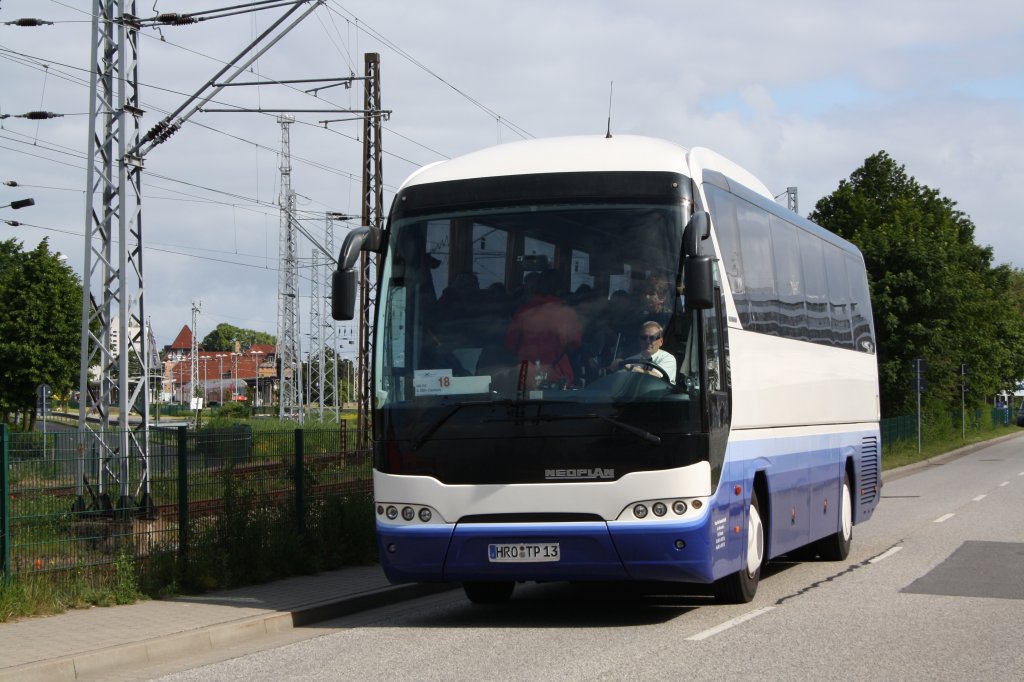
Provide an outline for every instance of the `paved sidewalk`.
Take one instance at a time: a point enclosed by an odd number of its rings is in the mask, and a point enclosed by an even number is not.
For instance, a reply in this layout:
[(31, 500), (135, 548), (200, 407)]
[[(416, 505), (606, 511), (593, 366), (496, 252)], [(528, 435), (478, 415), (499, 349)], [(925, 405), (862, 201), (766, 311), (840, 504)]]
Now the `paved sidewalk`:
[(418, 584), (391, 586), (378, 566), (349, 568), (260, 585), (202, 595), (141, 602), (131, 605), (75, 610), (53, 616), (33, 618), (11, 623), (0, 623), (0, 682), (54, 682), (101, 675), (121, 667), (165, 660), (186, 652), (208, 651), (253, 638), (448, 589), (451, 586)]

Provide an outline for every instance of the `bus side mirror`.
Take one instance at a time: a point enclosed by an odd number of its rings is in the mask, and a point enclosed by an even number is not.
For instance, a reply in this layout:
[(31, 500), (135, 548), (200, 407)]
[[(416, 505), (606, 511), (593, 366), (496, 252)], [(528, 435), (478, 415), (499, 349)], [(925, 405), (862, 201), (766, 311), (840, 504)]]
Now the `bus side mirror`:
[(339, 321), (349, 321), (354, 319), (355, 298), (357, 287), (357, 271), (353, 268), (335, 270), (332, 275), (332, 295), (331, 310), (333, 319)]
[(713, 272), (713, 258), (705, 256), (687, 256), (684, 263), (684, 291), (686, 307), (690, 309), (709, 309), (713, 307), (714, 303)]
[(683, 252), (686, 257), (701, 256), (700, 241), (708, 238), (710, 225), (709, 217), (707, 211), (696, 211), (684, 229), (683, 238)]
[(339, 253), (337, 268), (332, 275), (332, 302), (331, 307), (333, 320), (348, 321), (354, 318), (357, 281), (356, 262), (361, 251), (379, 251), (381, 247), (381, 232), (378, 228), (362, 227), (353, 230), (347, 235)]

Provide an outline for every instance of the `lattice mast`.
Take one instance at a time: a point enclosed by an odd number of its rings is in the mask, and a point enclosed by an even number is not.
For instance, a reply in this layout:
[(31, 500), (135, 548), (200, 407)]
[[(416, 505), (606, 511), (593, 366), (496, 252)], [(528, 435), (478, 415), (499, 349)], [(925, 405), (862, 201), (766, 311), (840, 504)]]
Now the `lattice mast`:
[(321, 263), (323, 259), (318, 249), (313, 248), (311, 259), (310, 310), (310, 329), (309, 336), (310, 340), (307, 363), (308, 371), (306, 385), (306, 406), (311, 409), (316, 398), (318, 419), (322, 422), (324, 411), (323, 391), (324, 375), (324, 355), (322, 309), (320, 281), (322, 274)]
[(302, 369), (300, 359), (300, 325), (298, 313), (298, 295), (297, 236), (294, 223), (295, 195), (291, 188), (290, 126), (294, 121), (293, 115), (281, 114), (277, 119), (281, 127), (281, 157), (280, 166), (281, 184), (279, 204), (280, 208), (280, 225), (278, 335), (277, 349), (280, 387), (279, 419), (293, 418), (302, 421), (303, 412)]
[[(321, 315), (322, 325), (321, 342), (323, 350), (321, 356), (322, 387), (320, 392), (321, 400), (321, 419), (326, 415), (332, 417), (335, 423), (340, 423), (339, 403), (341, 398), (338, 380), (338, 366), (340, 362), (337, 332), (331, 313), (331, 303), (329, 295), (324, 295), (322, 301)], [(324, 246), (328, 254), (335, 254), (334, 220), (341, 215), (328, 213), (326, 217)], [(330, 268), (329, 261), (325, 266), (322, 274), (326, 277)], [(328, 363), (326, 356), (328, 349), (332, 355)], [(315, 276), (314, 281), (319, 287), (320, 278)]]
[[(89, 128), (80, 374), (79, 432), (96, 436), (82, 439), (75, 510), (85, 510), (83, 485), (87, 475), (95, 475), (97, 495), (92, 505), (104, 511), (111, 509), (109, 484), (116, 484), (117, 511), (124, 514), (138, 505), (147, 510), (151, 508), (148, 471), (149, 348), (145, 338), (142, 251), (141, 194), (142, 157), (138, 155), (141, 110), (138, 89), (138, 31), (134, 0), (94, 0), (92, 12)], [(98, 450), (98, 471), (87, 473), (84, 469), (84, 449)], [(116, 426), (117, 435), (113, 442), (100, 435)], [(130, 476), (133, 459), (139, 468), (134, 487)], [(89, 374), (97, 367), (95, 381)], [(112, 406), (119, 408), (115, 417)]]
[[(74, 510), (85, 510), (86, 450), (97, 463), (97, 470), (88, 472), (92, 507), (105, 511), (111, 510), (110, 492), (116, 488), (118, 512), (139, 511), (148, 516), (156, 511), (151, 499), (148, 461), (149, 389), (149, 345), (145, 340), (142, 252), (141, 176), (145, 154), (174, 134), (195, 113), (326, 0), (282, 0), (283, 14), (199, 89), (141, 138), (138, 78), (138, 36), (140, 27), (193, 22), (175, 20), (170, 14), (140, 20), (134, 0), (93, 0), (90, 48), (90, 98), (80, 371), (79, 430), (82, 434)], [(137, 461), (135, 481), (130, 480), (130, 462)], [(115, 439), (103, 437), (116, 427)]]
[[(361, 220), (363, 226), (383, 228), (383, 191), (381, 127), (379, 53), (366, 53), (364, 57), (365, 80), (364, 90), (363, 201)], [(357, 384), (358, 398), (358, 427), (362, 438), (368, 439), (371, 389), (370, 382), (370, 364), (374, 314), (371, 308), (376, 298), (379, 273), (376, 255), (368, 251), (362, 251), (360, 258), (360, 294)]]

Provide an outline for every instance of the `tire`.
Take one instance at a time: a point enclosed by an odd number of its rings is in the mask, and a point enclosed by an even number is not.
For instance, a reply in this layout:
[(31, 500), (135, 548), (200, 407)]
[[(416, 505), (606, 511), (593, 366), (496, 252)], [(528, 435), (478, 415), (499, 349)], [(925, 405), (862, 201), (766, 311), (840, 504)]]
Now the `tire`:
[(840, 561), (846, 559), (849, 554), (852, 541), (853, 528), (852, 519), (852, 500), (849, 474), (844, 475), (841, 492), (839, 516), (839, 528), (837, 532), (818, 541), (814, 546), (821, 559), (828, 561)]
[(718, 580), (713, 584), (715, 596), (719, 602), (732, 604), (749, 603), (756, 594), (761, 569), (764, 564), (765, 537), (763, 524), (760, 514), (757, 494), (753, 491), (748, 512), (747, 531), (746, 535), (747, 541), (745, 553), (746, 566), (739, 571)]
[(469, 601), (475, 604), (498, 604), (507, 602), (511, 596), (515, 586), (514, 581), (501, 581), (499, 582), (467, 582), (463, 584), (464, 591)]

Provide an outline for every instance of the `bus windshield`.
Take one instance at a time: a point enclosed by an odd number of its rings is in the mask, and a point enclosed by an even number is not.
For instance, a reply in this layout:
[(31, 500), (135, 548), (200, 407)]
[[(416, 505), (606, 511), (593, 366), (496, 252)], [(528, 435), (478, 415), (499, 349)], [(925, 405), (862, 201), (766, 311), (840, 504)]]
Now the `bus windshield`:
[(699, 430), (699, 344), (696, 312), (686, 311), (680, 296), (683, 207), (677, 204), (597, 203), (552, 203), (545, 205), (515, 205), (392, 218), (380, 286), (376, 340), (375, 405), (394, 434), (394, 411), (410, 408), (429, 423), (422, 410), (435, 407), (442, 416), (452, 406), (502, 402), (603, 405), (615, 408), (647, 404), (676, 405), (654, 411), (664, 423), (642, 426), (681, 433)]

